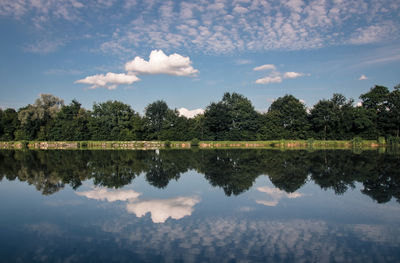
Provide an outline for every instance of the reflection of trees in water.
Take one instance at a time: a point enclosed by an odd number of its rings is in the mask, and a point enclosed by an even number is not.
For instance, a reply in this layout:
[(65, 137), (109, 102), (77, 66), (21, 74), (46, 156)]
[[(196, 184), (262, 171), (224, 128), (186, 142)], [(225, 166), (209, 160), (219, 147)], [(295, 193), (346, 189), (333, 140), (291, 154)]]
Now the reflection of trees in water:
[(323, 189), (332, 189), (337, 194), (343, 194), (350, 188), (354, 188), (357, 181), (364, 185), (362, 192), (380, 203), (388, 202), (393, 197), (400, 201), (400, 156), (396, 154), (379, 154), (374, 151), (368, 151), (357, 154), (347, 151), (277, 151), (253, 149), (248, 150), (200, 150), (196, 151), (186, 150), (138, 151), (14, 151), (10, 150), (0, 151), (0, 179), (19, 180), (35, 186), (37, 190), (45, 194), (53, 194), (68, 184), (75, 189), (79, 187), (83, 181), (91, 179), (95, 185), (113, 188), (119, 188), (132, 182), (137, 176), (144, 174), (148, 183), (158, 188), (165, 188), (172, 179), (178, 180), (181, 174), (193, 169), (202, 174), (215, 187), (221, 187), (227, 195), (238, 195), (251, 188), (257, 177), (261, 175), (266, 175), (276, 187), (289, 193), (295, 192), (307, 182), (308, 177)]

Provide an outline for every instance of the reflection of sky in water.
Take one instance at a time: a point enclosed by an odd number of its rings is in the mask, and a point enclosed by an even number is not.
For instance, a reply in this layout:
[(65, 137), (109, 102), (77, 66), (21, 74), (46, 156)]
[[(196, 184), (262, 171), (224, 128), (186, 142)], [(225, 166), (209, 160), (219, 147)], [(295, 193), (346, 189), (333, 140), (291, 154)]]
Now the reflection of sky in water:
[(374, 203), (369, 197), (360, 194), (360, 186), (339, 196), (330, 191), (324, 191), (314, 184), (309, 183), (293, 193), (287, 193), (274, 187), (266, 176), (259, 177), (250, 190), (238, 196), (227, 197), (220, 188), (211, 186), (203, 177), (192, 171), (182, 175), (179, 181), (171, 181), (166, 189), (158, 189), (147, 184), (144, 177), (138, 177), (132, 184), (120, 189), (96, 188), (88, 181), (76, 192), (68, 188), (50, 196), (44, 196), (24, 183), (3, 181), (0, 185), (0, 207), (2, 216), (0, 222), (2, 253), (4, 261), (67, 261), (73, 262), (86, 261), (106, 262), (115, 261), (194, 262), (230, 262), (233, 258), (237, 261), (312, 262), (349, 262), (396, 262), (400, 257), (400, 206), (393, 201), (382, 205)]

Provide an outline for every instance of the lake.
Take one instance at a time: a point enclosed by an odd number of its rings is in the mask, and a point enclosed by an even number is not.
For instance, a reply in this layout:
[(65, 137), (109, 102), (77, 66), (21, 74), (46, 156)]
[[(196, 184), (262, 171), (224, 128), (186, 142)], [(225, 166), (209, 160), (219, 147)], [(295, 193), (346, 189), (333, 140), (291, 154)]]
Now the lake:
[(380, 262), (400, 262), (400, 155), (396, 153), (382, 153), (375, 151), (352, 152), (343, 150), (318, 151), (288, 150), (177, 150), (131, 151), (64, 151), (0, 150), (0, 262)]

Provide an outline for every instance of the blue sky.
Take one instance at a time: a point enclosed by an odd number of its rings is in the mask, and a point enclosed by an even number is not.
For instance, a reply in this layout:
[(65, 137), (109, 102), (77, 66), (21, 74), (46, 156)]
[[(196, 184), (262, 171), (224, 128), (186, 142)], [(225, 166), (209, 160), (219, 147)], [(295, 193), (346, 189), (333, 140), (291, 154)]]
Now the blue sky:
[(187, 1), (131, 0), (120, 1), (112, 0), (1, 0), (0, 5), (0, 95), (0, 108), (18, 108), (33, 102), (42, 93), (50, 93), (63, 99), (67, 103), (75, 98), (90, 110), (93, 103), (111, 100), (118, 100), (131, 105), (133, 109), (141, 113), (147, 104), (159, 99), (165, 100), (171, 108), (204, 109), (210, 102), (220, 100), (224, 92), (238, 92), (249, 98), (257, 110), (265, 111), (274, 99), (290, 93), (311, 106), (321, 99), (331, 97), (333, 93), (341, 93), (356, 100), (376, 83), (391, 88), (400, 82), (400, 2), (396, 0), (324, 0), (315, 1), (291, 0), (287, 1), (255, 0), (209, 0)]

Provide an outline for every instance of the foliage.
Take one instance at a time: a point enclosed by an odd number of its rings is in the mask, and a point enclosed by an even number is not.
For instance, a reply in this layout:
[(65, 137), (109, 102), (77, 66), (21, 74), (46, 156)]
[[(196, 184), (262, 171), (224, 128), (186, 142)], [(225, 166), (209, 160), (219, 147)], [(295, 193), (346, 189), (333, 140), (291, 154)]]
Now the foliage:
[(199, 146), (199, 142), (201, 142), (196, 138), (195, 138), (191, 140), (190, 144), (192, 147), (196, 147)]
[(365, 93), (360, 95), (361, 105), (354, 106), (354, 101), (339, 94), (333, 94), (332, 98), (318, 101), (313, 107), (307, 110), (305, 104), (290, 94), (276, 99), (265, 113), (257, 112), (248, 98), (236, 93), (225, 93), (220, 101), (211, 103), (206, 108), (204, 113), (191, 118), (181, 117), (176, 109), (170, 109), (165, 101), (159, 100), (147, 105), (143, 116), (134, 111), (131, 106), (118, 101), (110, 101), (94, 104), (91, 110), (84, 109), (79, 102), (74, 100), (68, 105), (64, 105), (64, 101), (50, 94), (42, 94), (35, 102), (16, 111), (12, 109), (0, 110), (0, 140), (5, 141), (21, 140), (84, 141), (129, 141), (152, 140), (187, 141), (197, 138), (203, 141), (227, 141), (288, 140), (314, 138), (318, 140), (350, 140), (356, 137), (376, 141), (380, 137), (400, 138), (400, 84), (391, 91), (383, 86), (375, 86)]
[(75, 189), (81, 186), (83, 181), (92, 180), (96, 186), (119, 188), (129, 184), (139, 176), (145, 176), (146, 181), (153, 186), (159, 188), (165, 188), (171, 180), (179, 180), (182, 174), (190, 170), (195, 170), (199, 173), (203, 174), (205, 179), (213, 186), (221, 190), (227, 195), (239, 195), (251, 188), (258, 177), (263, 180), (269, 179), (275, 187), (288, 193), (297, 192), (309, 179), (322, 189), (331, 189), (336, 194), (340, 195), (353, 188), (359, 183), (362, 187), (362, 193), (381, 203), (386, 203), (393, 199), (400, 201), (400, 178), (399, 174), (400, 164), (400, 156), (396, 154), (380, 154), (376, 151), (366, 151), (359, 154), (354, 154), (350, 151), (285, 151), (249, 149), (245, 150), (175, 150), (170, 149), (158, 151), (15, 151), (0, 151), (0, 179), (14, 180), (18, 179), (33, 186), (44, 195), (54, 194), (68, 185)]

